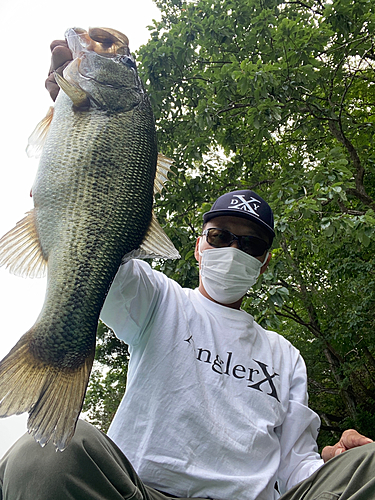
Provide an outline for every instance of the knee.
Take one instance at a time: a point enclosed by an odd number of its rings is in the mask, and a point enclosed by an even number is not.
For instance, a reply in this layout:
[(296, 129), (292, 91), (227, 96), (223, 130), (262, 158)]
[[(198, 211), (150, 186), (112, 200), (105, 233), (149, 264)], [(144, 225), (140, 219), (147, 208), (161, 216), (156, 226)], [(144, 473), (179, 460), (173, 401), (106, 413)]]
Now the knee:
[(347, 451), (348, 455), (350, 453), (352, 458), (356, 457), (355, 458), (360, 461), (367, 460), (365, 459), (375, 460), (375, 441), (374, 443), (370, 443), (365, 445), (356, 447), (351, 449)]
[(345, 452), (337, 456), (334, 460), (340, 461), (341, 468), (342, 467), (353, 467), (361, 475), (365, 470), (370, 469), (375, 471), (375, 443), (370, 443), (365, 445), (356, 447), (348, 450)]
[(25, 474), (32, 470), (37, 474), (41, 473), (48, 474), (52, 469), (54, 474), (62, 473), (66, 470), (67, 464), (73, 464), (77, 462), (82, 449), (82, 443), (85, 439), (90, 440), (95, 434), (100, 432), (91, 425), (83, 421), (79, 420), (77, 426), (76, 431), (71, 441), (67, 447), (63, 452), (57, 451), (53, 443), (49, 442), (46, 446), (42, 447), (37, 443), (31, 435), (27, 434), (23, 435), (4, 456), (0, 464), (0, 471), (9, 472), (17, 469), (17, 475), (21, 472)]
[(83, 445), (84, 441), (94, 439), (97, 434), (102, 435), (99, 431), (89, 424), (79, 420), (76, 432), (68, 446), (63, 452), (57, 451), (51, 442), (42, 448), (28, 433), (22, 436), (6, 454), (0, 462), (0, 486), (0, 499), (2, 488), (4, 498), (11, 499), (20, 498), (24, 499), (35, 498), (41, 499), (48, 498), (64, 498), (62, 492), (67, 486), (68, 478), (75, 476), (85, 462), (91, 464), (91, 460), (87, 455)]

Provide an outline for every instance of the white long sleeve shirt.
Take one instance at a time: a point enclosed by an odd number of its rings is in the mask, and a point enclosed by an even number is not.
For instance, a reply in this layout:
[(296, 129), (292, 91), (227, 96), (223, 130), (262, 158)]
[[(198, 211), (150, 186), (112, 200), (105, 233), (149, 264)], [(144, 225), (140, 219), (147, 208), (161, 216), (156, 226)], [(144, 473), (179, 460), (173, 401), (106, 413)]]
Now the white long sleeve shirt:
[(183, 289), (178, 284), (141, 261), (133, 260), (120, 268), (102, 310), (101, 318), (123, 340), (129, 345), (130, 357), (126, 392), (109, 430), (109, 435), (125, 454), (145, 484), (179, 497), (199, 497), (226, 500), (273, 500), (279, 496), (274, 487), (276, 480), (282, 493), (311, 474), (324, 463), (317, 452), (316, 439), (320, 422), (318, 416), (307, 407), (306, 369), (300, 353), (283, 337), (259, 326), (249, 314), (217, 304), (202, 296), (198, 290)]

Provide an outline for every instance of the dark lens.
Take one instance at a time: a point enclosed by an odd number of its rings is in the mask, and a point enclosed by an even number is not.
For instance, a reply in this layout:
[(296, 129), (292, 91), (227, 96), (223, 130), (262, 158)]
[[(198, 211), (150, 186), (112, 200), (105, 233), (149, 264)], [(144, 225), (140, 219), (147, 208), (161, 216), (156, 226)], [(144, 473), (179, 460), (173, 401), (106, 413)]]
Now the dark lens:
[(231, 234), (229, 231), (217, 229), (215, 228), (210, 228), (207, 232), (207, 242), (211, 245), (215, 247), (224, 247), (229, 246), (233, 239)]
[(241, 249), (245, 252), (255, 257), (261, 256), (267, 251), (269, 247), (267, 243), (263, 240), (259, 238), (252, 236), (240, 236)]

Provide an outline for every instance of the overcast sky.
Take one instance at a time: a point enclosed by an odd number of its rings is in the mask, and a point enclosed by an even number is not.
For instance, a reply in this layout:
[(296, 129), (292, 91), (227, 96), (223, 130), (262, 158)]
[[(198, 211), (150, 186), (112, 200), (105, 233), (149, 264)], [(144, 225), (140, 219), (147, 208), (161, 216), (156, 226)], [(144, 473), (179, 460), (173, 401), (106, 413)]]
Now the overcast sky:
[[(2, 51), (0, 63), (0, 100), (2, 109), (1, 118), (0, 150), (1, 156), (0, 237), (12, 228), (33, 205), (29, 194), (37, 168), (38, 162), (27, 158), (25, 151), (28, 138), (36, 125), (45, 115), (51, 103), (44, 85), (50, 63), (49, 42), (64, 37), (65, 30), (70, 27), (111, 27), (128, 35), (131, 52), (147, 42), (149, 35), (147, 27), (155, 19), (160, 19), (160, 13), (151, 0), (113, 0), (107, 4), (97, 0), (88, 3), (78, 0), (66, 0), (62, 2), (52, 2), (48, 0), (2, 0), (0, 4), (0, 17), (2, 21)], [(42, 307), (45, 290), (45, 279), (25, 279), (11, 275), (7, 270), (0, 268), (0, 360), (4, 357), (17, 341), (34, 323)], [(26, 415), (0, 419), (0, 458), (26, 429)]]

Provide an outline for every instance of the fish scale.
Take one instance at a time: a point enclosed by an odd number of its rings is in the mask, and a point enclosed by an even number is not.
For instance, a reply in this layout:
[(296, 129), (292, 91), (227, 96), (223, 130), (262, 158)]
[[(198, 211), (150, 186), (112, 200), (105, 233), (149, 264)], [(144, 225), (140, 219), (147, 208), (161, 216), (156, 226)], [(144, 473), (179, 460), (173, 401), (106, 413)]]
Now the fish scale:
[[(114, 30), (96, 28), (87, 33), (82, 30), (67, 30), (68, 45), (73, 51), (73, 62), (64, 70), (64, 77), (56, 77), (61, 89), (54, 108), (30, 138), (38, 144), (42, 136), (45, 141), (33, 189), (34, 209), (0, 240), (0, 265), (7, 265), (12, 271), (22, 275), (38, 276), (47, 267), (47, 286), (45, 300), (37, 321), (0, 363), (0, 417), (29, 411), (28, 429), (42, 446), (52, 439), (57, 449), (63, 450), (72, 437), (82, 405), (95, 352), (95, 337), (99, 315), (109, 288), (124, 257), (135, 251), (175, 258), (179, 255), (152, 215), (153, 196), (157, 157), (155, 124), (151, 108), (127, 46), (127, 38)], [(165, 176), (165, 161), (160, 176)], [(98, 36), (98, 42), (90, 36)]]

